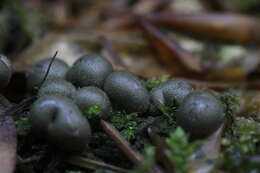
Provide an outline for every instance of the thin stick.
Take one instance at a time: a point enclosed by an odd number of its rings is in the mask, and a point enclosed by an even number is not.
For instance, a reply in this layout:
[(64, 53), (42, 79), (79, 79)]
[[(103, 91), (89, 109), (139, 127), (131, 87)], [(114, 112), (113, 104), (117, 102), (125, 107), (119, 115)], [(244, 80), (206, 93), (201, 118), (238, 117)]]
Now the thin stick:
[[(17, 105), (8, 109), (6, 112), (7, 113), (11, 115), (14, 115), (23, 111), (29, 107), (37, 97), (36, 96), (32, 96), (32, 97), (27, 98)], [(58, 51), (56, 51), (51, 60), (50, 65), (49, 63), (47, 71), (44, 77), (39, 86), (39, 88), (41, 87), (46, 80), (47, 78), (52, 65), (58, 53)]]
[(137, 152), (133, 150), (130, 146), (130, 145), (120, 134), (111, 124), (103, 120), (101, 120), (101, 125), (104, 130), (114, 141), (121, 150), (127, 155), (129, 159), (137, 165), (139, 165), (141, 164), (143, 159), (141, 155)]
[(24, 100), (17, 105), (10, 108), (6, 111), (6, 114), (10, 115), (14, 115), (22, 112), (28, 108), (33, 102), (36, 98), (36, 96), (32, 96), (34, 97), (30, 97)]
[(76, 156), (72, 157), (65, 161), (71, 164), (79, 166), (84, 168), (93, 169), (93, 170), (98, 168), (102, 168), (121, 173), (129, 173), (130, 171), (125, 169), (108, 164), (101, 162), (89, 159), (80, 156)]
[[(140, 153), (133, 150), (130, 146), (129, 142), (126, 141), (120, 134), (117, 129), (116, 129), (109, 123), (103, 120), (100, 121), (102, 122), (100, 122), (103, 129), (114, 141), (118, 147), (122, 150), (131, 161), (138, 166), (142, 164), (143, 160), (143, 159)], [(163, 171), (156, 165), (149, 170), (150, 173), (163, 173)]]
[(46, 80), (48, 76), (49, 72), (54, 61), (55, 60), (58, 53), (58, 52), (57, 50), (52, 58), (47, 70), (47, 72), (46, 72), (44, 77), (43, 80), (42, 80), (40, 85), (39, 86), (40, 89), (41, 87)]

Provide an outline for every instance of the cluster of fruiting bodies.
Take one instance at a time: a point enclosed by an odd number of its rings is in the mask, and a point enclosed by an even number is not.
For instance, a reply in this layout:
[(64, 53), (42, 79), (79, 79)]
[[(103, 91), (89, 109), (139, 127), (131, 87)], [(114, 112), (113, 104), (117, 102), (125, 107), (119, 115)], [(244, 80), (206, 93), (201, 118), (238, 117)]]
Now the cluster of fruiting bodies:
[[(137, 113), (141, 116), (150, 115), (161, 115), (161, 106), (175, 106), (178, 108), (175, 114), (177, 123), (194, 137), (203, 137), (208, 135), (217, 129), (224, 120), (224, 109), (222, 103), (214, 96), (208, 92), (193, 89), (188, 83), (178, 80), (170, 80), (161, 84), (150, 91), (144, 86), (144, 82), (133, 74), (127, 71), (114, 71), (112, 65), (103, 57), (96, 54), (88, 54), (81, 57), (70, 67), (60, 59), (55, 59), (52, 64), (46, 81), (41, 85), (52, 59), (45, 59), (39, 62), (26, 71), (27, 87), (30, 92), (37, 91), (37, 99), (32, 105), (30, 111), (30, 120), (33, 133), (43, 136), (51, 143), (66, 151), (82, 151), (90, 140), (91, 130), (88, 120), (83, 116), (83, 112), (97, 105), (100, 109), (99, 117), (105, 120), (108, 116), (113, 106), (128, 113)], [(7, 72), (11, 64), (2, 55), (0, 63), (1, 67), (0, 76), (1, 87), (6, 86), (12, 74)]]

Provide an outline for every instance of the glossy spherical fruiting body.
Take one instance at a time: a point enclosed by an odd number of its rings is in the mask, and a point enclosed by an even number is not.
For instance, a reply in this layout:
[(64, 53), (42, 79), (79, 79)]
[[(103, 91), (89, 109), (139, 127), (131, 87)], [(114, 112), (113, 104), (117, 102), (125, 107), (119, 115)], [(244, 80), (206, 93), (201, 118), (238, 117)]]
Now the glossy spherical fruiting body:
[(95, 86), (101, 88), (103, 87), (103, 84), (105, 79), (112, 71), (112, 65), (103, 57), (99, 55), (95, 54), (88, 54), (81, 57), (76, 61), (68, 72), (66, 77), (68, 81), (69, 81), (77, 86), (81, 87), (88, 86)]
[(71, 98), (73, 98), (76, 92), (76, 88), (69, 82), (61, 78), (51, 78), (47, 80), (46, 80), (41, 87), (38, 92), (38, 95), (39, 97), (47, 95), (54, 95), (52, 94), (58, 95), (62, 95)]
[(0, 55), (0, 89), (6, 87), (10, 81), (12, 74), (12, 67), (11, 63), (8, 59), (8, 58), (2, 55)]
[(149, 94), (147, 90), (144, 86), (143, 84), (136, 76), (129, 72), (125, 71), (118, 71), (110, 74), (106, 79), (104, 85), (104, 90), (107, 94), (111, 100), (113, 104), (115, 103), (119, 108), (127, 112), (132, 113), (130, 112), (144, 113), (148, 110), (150, 102), (149, 99)]
[(224, 120), (224, 109), (223, 105), (216, 97), (209, 93), (204, 91), (194, 91), (185, 97), (185, 98), (176, 113), (176, 119), (178, 124), (185, 130), (191, 134), (191, 136), (198, 137), (202, 137), (206, 136), (210, 134), (218, 128)]
[(151, 101), (159, 110), (161, 105), (173, 106), (180, 105), (185, 97), (193, 90), (192, 86), (185, 82), (180, 80), (170, 80), (161, 84), (157, 87), (152, 89), (150, 93), (151, 97)]
[(111, 104), (109, 99), (105, 92), (100, 89), (99, 88), (90, 86), (91, 87), (84, 87), (79, 89), (76, 93), (74, 97), (74, 101), (83, 112), (88, 112), (90, 108), (92, 108), (95, 106), (97, 106), (100, 111), (98, 112), (101, 112), (97, 115), (103, 118), (104, 118), (108, 116), (111, 109)]
[[(47, 58), (49, 59), (44, 59), (40, 61), (26, 71), (26, 75), (27, 85), (28, 90), (31, 91), (35, 89), (39, 86), (47, 72), (49, 66), (51, 62), (51, 58)], [(55, 59), (52, 64), (50, 70), (48, 74), (47, 79), (54, 78), (65, 78), (67, 72), (69, 68), (68, 66), (63, 60), (59, 59)]]
[(79, 152), (85, 149), (87, 143), (91, 134), (91, 130), (88, 121), (82, 116), (81, 112), (74, 102), (68, 98), (63, 96), (57, 95), (49, 95), (39, 98), (32, 106), (30, 112), (30, 120), (32, 128), (32, 132), (45, 138), (51, 143), (56, 146), (60, 149), (69, 152)]

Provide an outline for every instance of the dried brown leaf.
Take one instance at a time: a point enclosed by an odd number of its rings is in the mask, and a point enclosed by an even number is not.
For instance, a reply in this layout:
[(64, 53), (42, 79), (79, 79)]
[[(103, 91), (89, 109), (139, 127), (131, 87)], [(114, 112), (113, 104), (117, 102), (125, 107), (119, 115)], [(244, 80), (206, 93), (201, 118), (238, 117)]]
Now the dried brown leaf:
[(220, 14), (210, 13), (185, 14), (176, 13), (172, 13), (165, 13), (155, 14), (150, 16), (150, 21), (155, 24), (168, 27), (173, 29), (177, 31), (184, 32), (192, 34), (198, 38), (200, 38), (232, 42), (235, 43), (249, 43), (260, 42), (260, 35), (258, 31), (260, 30), (259, 20), (255, 18), (247, 16), (235, 14), (230, 14), (224, 13)]
[(202, 71), (202, 69), (198, 60), (198, 59), (194, 58), (190, 53), (186, 51), (174, 40), (170, 40), (167, 38), (158, 30), (152, 25), (146, 21), (141, 19), (139, 22), (141, 29), (142, 29), (149, 40), (151, 45), (155, 50), (157, 54), (160, 59), (169, 69), (174, 75), (181, 75), (186, 74), (189, 72), (197, 73)]
[(224, 126), (224, 122), (209, 138), (205, 140), (201, 147), (191, 158), (191, 159), (188, 164), (188, 173), (209, 173), (213, 170), (220, 153), (221, 139), (222, 134)]
[(11, 116), (4, 116), (3, 114), (1, 115), (0, 116), (0, 173), (13, 173), (15, 169), (16, 161), (16, 147), (17, 143), (16, 138), (16, 132), (14, 122)]

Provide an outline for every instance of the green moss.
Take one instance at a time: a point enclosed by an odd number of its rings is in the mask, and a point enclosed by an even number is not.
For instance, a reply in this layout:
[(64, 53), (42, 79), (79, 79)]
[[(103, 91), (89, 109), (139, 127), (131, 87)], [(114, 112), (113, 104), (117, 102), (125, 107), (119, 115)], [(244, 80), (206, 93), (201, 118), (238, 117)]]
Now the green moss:
[(130, 140), (134, 138), (135, 136), (135, 131), (137, 127), (138, 123), (137, 122), (137, 115), (136, 113), (126, 114), (123, 113), (118, 111), (112, 111), (110, 115), (110, 121), (121, 133), (121, 134), (125, 139)]
[(251, 118), (239, 117), (235, 114), (239, 111), (238, 94), (233, 91), (230, 92), (226, 92), (221, 95), (220, 99), (226, 107), (226, 117), (230, 120), (222, 139), (222, 143), (223, 149), (221, 155), (221, 160), (220, 167), (229, 172), (247, 173), (253, 171), (257, 168), (256, 164), (252, 164), (252, 161), (255, 156), (260, 154), (260, 150), (259, 146), (260, 142), (260, 123)]
[(150, 90), (160, 85), (160, 84), (165, 82), (169, 80), (169, 76), (167, 75), (163, 75), (163, 76), (152, 78), (146, 81), (145, 83), (145, 87), (149, 90)]
[[(169, 137), (166, 138), (166, 142), (167, 146), (166, 154), (169, 159), (175, 167), (175, 172), (178, 173), (185, 173), (186, 171), (186, 165), (192, 153), (194, 153), (198, 145), (194, 142), (188, 142), (188, 137), (186, 133), (181, 128), (177, 128), (174, 132), (170, 133)], [(143, 153), (144, 159), (143, 164), (137, 168), (134, 172), (135, 173), (146, 173), (152, 166), (155, 162), (155, 147), (151, 146), (147, 146), (144, 150), (144, 155)]]
[(15, 123), (16, 127), (16, 130), (18, 134), (25, 134), (29, 132), (30, 128), (29, 120), (28, 116), (24, 115), (22, 115), (18, 120), (17, 119)]
[(236, 117), (233, 124), (232, 125), (232, 134), (226, 134), (226, 136), (223, 140), (223, 145), (229, 148), (226, 149), (230, 151), (236, 150), (240, 150), (242, 153), (247, 154), (253, 154), (257, 152), (260, 152), (260, 149), (257, 147), (260, 141), (260, 123), (253, 120), (254, 119), (249, 118), (249, 119), (242, 117)]
[(186, 165), (187, 162), (190, 156), (195, 150), (197, 148), (197, 144), (195, 143), (189, 143), (188, 141), (188, 137), (187, 135), (182, 128), (178, 127), (174, 132), (170, 134), (168, 138), (166, 139), (166, 143), (169, 148), (168, 152), (167, 153), (168, 158), (170, 159), (175, 166), (176, 170), (176, 173), (185, 173)]
[(84, 115), (88, 118), (92, 117), (93, 116), (98, 116), (102, 115), (100, 114), (102, 110), (103, 109), (99, 106), (93, 106), (91, 107), (85, 111), (84, 110)]
[(224, 104), (225, 108), (225, 116), (229, 119), (233, 119), (234, 114), (239, 110), (239, 106), (240, 106), (238, 102), (238, 95), (237, 93), (233, 91), (228, 91), (230, 92), (224, 92), (224, 93), (219, 96), (221, 97), (219, 97), (222, 103)]
[(259, 158), (260, 150), (259, 146), (260, 142), (260, 123), (253, 120), (253, 119), (249, 118), (249, 119), (242, 117), (236, 117), (231, 127), (232, 133), (229, 131), (226, 132), (224, 137), (222, 141), (222, 144), (224, 148), (222, 155), (222, 167), (226, 170), (230, 171), (231, 172), (239, 172), (243, 173), (245, 172), (249, 172), (256, 169), (257, 168), (255, 164), (251, 164), (251, 157), (255, 157), (257, 154)]
[(175, 106), (167, 106), (163, 104), (161, 105), (160, 106), (160, 110), (163, 114), (168, 116), (173, 117), (175, 116), (175, 112), (177, 111), (177, 107)]

